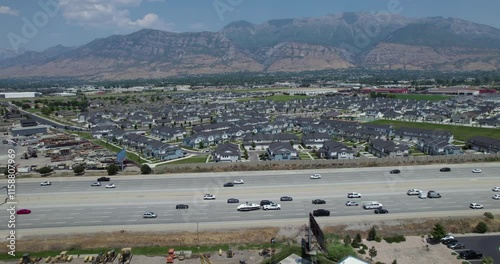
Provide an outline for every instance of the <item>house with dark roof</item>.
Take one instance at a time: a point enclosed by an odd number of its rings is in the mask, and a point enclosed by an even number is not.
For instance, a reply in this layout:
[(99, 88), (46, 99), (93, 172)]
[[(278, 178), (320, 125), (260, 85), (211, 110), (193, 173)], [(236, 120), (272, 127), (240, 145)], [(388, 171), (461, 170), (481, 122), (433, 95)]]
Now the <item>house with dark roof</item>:
[(214, 162), (236, 162), (241, 160), (241, 154), (239, 146), (235, 144), (229, 143), (225, 143), (217, 146), (216, 150), (212, 153)]
[(325, 133), (307, 133), (309, 134), (304, 134), (302, 137), (302, 145), (308, 148), (318, 148), (322, 147), (324, 142), (330, 140), (332, 138), (329, 134)]
[(143, 151), (146, 157), (150, 157), (164, 161), (165, 160), (170, 160), (179, 158), (184, 156), (184, 151), (177, 146), (169, 144), (164, 143), (160, 141), (149, 139), (145, 144)]
[(463, 155), (463, 150), (459, 147), (455, 146), (445, 140), (441, 139), (422, 138), (418, 140), (416, 145), (420, 151), (426, 154), (434, 156), (437, 155)]
[(478, 151), (489, 153), (500, 153), (500, 140), (495, 139), (487, 137), (479, 136), (475, 136), (466, 141), (466, 146), (471, 149)]
[(320, 148), (318, 152), (318, 156), (321, 158), (332, 159), (354, 159), (354, 152), (351, 148), (340, 142), (338, 142), (333, 140), (329, 140), (324, 142), (322, 147)]
[(287, 142), (272, 142), (267, 149), (267, 155), (270, 160), (278, 161), (283, 160), (291, 160), (298, 159), (298, 155), (297, 151), (293, 148), (291, 144)]
[(250, 150), (254, 145), (256, 149), (261, 150), (265, 150), (274, 142), (285, 142), (289, 144), (293, 141), (293, 144), (297, 144), (300, 142), (298, 137), (294, 134), (254, 134), (256, 135), (248, 134), (243, 139), (243, 145), (246, 149)]
[(406, 145), (400, 144), (396, 144), (396, 143), (392, 141), (388, 141), (379, 139), (375, 139), (370, 142), (370, 145), (369, 152), (374, 155), (378, 157), (401, 157), (408, 156), (409, 154), (409, 147)]

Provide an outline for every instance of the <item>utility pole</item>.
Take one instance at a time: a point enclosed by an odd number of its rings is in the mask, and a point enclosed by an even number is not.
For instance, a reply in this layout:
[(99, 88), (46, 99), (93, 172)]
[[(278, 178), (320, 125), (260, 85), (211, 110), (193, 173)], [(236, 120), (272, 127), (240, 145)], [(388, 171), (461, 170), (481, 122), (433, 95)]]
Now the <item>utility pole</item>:
[(197, 222), (197, 247), (199, 250), (199, 222)]
[(271, 264), (274, 264), (274, 245), (276, 241), (275, 242), (275, 238), (272, 238), (271, 241)]

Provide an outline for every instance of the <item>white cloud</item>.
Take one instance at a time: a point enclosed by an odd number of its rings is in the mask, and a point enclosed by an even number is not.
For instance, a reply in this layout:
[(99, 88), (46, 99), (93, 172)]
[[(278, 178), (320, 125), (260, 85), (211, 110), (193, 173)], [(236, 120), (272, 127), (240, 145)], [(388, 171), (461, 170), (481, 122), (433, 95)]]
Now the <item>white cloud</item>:
[(131, 18), (128, 8), (140, 6), (143, 0), (60, 0), (60, 5), (63, 15), (68, 22), (86, 27), (101, 28), (109, 28), (120, 31), (125, 30), (134, 30), (142, 28), (148, 28), (164, 30), (173, 30), (173, 24), (166, 22), (157, 15), (153, 13), (149, 13), (140, 18), (135, 20)]
[(10, 7), (6, 6), (0, 6), (0, 14), (2, 14), (18, 16), (20, 14), (16, 11), (11, 9)]
[(189, 28), (193, 30), (203, 30), (207, 28), (205, 24), (203, 23), (194, 23), (190, 25)]

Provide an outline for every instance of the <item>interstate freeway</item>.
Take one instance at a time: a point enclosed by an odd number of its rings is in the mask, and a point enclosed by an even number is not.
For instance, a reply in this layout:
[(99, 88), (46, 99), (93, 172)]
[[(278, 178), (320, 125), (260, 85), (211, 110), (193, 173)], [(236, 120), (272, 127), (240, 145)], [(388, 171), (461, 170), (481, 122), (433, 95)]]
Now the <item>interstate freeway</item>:
[[(401, 218), (410, 213), (418, 218), (436, 215), (480, 215), (487, 211), (495, 213), (500, 213), (500, 200), (493, 200), (492, 186), (500, 186), (500, 163), (447, 165), (452, 172), (439, 172), (440, 165), (362, 168), (283, 171), (268, 171), (126, 176), (109, 176), (116, 189), (104, 189), (105, 181), (101, 187), (90, 187), (97, 177), (79, 177), (36, 179), (19, 179), (16, 187), (17, 209), (25, 208), (33, 211), (29, 215), (17, 215), (17, 229), (35, 231), (39, 229), (80, 228), (86, 232), (94, 230), (107, 230), (114, 226), (143, 226), (159, 224), (170, 225), (217, 223), (262, 223), (278, 221), (284, 224), (298, 220), (305, 224), (309, 213), (318, 208), (330, 210), (332, 216), (318, 218), (320, 224), (339, 217), (351, 217), (352, 221), (367, 221), (388, 218)], [(262, 211), (240, 212), (235, 209), (240, 204), (227, 204), (227, 198), (238, 198), (241, 202), (259, 203), (263, 198), (282, 204), (282, 211)], [(378, 201), (389, 211), (389, 215), (375, 215), (373, 210), (364, 210), (361, 206), (345, 207), (346, 200), (367, 201)], [(439, 199), (420, 199), (416, 196), (406, 196), (406, 190), (416, 188), (424, 191), (435, 190), (443, 196)], [(231, 187), (222, 187), (225, 182), (243, 179), (245, 183)], [(142, 219), (144, 211), (153, 211), (159, 216), (155, 219)], [(468, 207), (473, 201), (485, 205), (485, 210), (473, 210)], [(349, 199), (345, 196), (350, 192), (362, 193), (362, 199)], [(8, 223), (8, 211), (1, 210), (0, 223)], [(316, 198), (327, 200), (325, 205), (313, 205), (311, 201)], [(175, 204), (188, 204), (189, 210), (175, 210)], [(202, 200), (205, 193), (216, 195), (216, 200)], [(293, 201), (280, 202), (279, 198), (284, 195), (293, 197)], [(311, 180), (308, 176), (319, 172), (323, 179)], [(39, 186), (42, 180), (50, 180), (53, 186)], [(0, 233), (6, 233), (9, 227), (0, 224)], [(391, 169), (400, 169), (402, 174), (389, 174)], [(482, 173), (472, 173), (473, 168), (480, 168)]]

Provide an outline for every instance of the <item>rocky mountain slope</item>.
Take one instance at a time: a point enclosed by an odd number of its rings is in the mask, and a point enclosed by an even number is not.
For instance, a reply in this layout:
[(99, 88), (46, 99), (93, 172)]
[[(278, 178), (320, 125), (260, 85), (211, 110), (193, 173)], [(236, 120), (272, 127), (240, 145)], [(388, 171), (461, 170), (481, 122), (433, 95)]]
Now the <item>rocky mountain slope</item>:
[(72, 48), (57, 46), (42, 52), (26, 52), (18, 56), (7, 55), (0, 58), (0, 78), (25, 77), (76, 77), (84, 79), (112, 80), (146, 78), (159, 78), (177, 76), (242, 72), (293, 72), (364, 67), (377, 69), (442, 70), (498, 70), (500, 66), (500, 30), (495, 28), (455, 18), (440, 18), (408, 19), (397, 15), (383, 17), (366, 13), (343, 13), (317, 18), (283, 19), (270, 21), (257, 25), (244, 21), (239, 21), (231, 23), (218, 32), (176, 33), (145, 29), (128, 35), (115, 35)]

